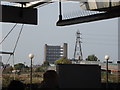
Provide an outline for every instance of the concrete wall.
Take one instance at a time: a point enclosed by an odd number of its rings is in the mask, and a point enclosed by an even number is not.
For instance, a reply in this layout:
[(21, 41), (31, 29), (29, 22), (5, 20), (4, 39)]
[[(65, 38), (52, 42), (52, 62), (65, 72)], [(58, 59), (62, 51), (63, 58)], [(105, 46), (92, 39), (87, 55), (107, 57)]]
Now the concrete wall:
[(68, 44), (66, 43), (64, 43), (63, 48), (63, 53), (64, 55), (63, 56), (67, 58), (68, 58)]

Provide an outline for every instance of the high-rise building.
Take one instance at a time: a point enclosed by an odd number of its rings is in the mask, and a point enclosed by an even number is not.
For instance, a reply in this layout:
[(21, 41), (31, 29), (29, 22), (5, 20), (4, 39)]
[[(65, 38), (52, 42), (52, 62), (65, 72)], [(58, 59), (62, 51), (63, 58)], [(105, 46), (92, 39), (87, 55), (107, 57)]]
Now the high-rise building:
[(44, 51), (44, 60), (50, 62), (48, 63), (53, 63), (58, 59), (62, 57), (66, 57), (67, 59), (67, 47), (68, 47), (67, 43), (64, 43), (63, 46), (54, 46), (45, 44)]

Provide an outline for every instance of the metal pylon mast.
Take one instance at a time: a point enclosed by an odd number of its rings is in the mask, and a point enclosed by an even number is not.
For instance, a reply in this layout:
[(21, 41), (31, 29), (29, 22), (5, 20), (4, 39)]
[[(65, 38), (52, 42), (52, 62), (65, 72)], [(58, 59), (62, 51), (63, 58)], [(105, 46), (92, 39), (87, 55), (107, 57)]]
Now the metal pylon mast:
[(79, 29), (76, 33), (76, 41), (74, 54), (74, 60), (78, 60), (79, 61), (83, 60), (82, 50), (81, 43), (82, 43), (81, 40), (81, 32), (80, 34)]

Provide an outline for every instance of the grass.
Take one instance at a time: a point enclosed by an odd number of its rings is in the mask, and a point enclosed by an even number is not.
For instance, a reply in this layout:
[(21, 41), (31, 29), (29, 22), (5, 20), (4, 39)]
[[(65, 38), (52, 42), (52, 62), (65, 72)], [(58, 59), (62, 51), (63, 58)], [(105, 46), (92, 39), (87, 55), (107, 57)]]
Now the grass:
[[(21, 75), (13, 74), (4, 74), (2, 75), (2, 79), (3, 83), (2, 81), (3, 86), (8, 86), (8, 85), (12, 79), (13, 81), (15, 76), (16, 81), (17, 80), (19, 80), (26, 84), (29, 84), (30, 82), (30, 74), (28, 73), (24, 74), (19, 74)], [(42, 77), (44, 72), (39, 72), (37, 73), (33, 73), (33, 75), (32, 82), (35, 83), (41, 83), (42, 79), (43, 81), (43, 77)]]
[[(111, 73), (113, 74), (109, 73), (108, 76), (108, 81), (112, 83), (118, 83), (119, 82), (120, 84), (120, 71), (119, 73), (115, 72), (117, 73)], [(106, 82), (106, 72), (101, 72), (101, 82)]]
[[(16, 74), (15, 75), (15, 79), (21, 80), (22, 82), (26, 84), (30, 84), (30, 74), (28, 73), (21, 73), (20, 75)], [(9, 82), (10, 84), (10, 81), (14, 79), (14, 74), (2, 74), (2, 79), (3, 83), (2, 81), (3, 86), (6, 86), (4, 87), (8, 86)], [(43, 81), (43, 73), (45, 72), (34, 72), (33, 75), (33, 80), (32, 80), (34, 85), (34, 83), (35, 83), (39, 83), (37, 84), (41, 83), (42, 79)], [(112, 73), (114, 74), (109, 73), (109, 82), (114, 83), (118, 83), (119, 82), (120, 84), (120, 73)], [(102, 83), (106, 82), (106, 72), (101, 72), (101, 81)]]

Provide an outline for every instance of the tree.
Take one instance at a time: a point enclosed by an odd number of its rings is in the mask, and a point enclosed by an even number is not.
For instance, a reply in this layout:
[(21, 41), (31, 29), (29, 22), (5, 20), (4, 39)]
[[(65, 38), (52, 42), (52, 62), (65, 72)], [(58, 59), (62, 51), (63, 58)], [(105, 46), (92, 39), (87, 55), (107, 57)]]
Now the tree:
[(29, 71), (29, 67), (26, 65), (23, 70), (23, 72), (28, 72)]
[(55, 61), (55, 64), (72, 64), (72, 62), (65, 57), (63, 57)]
[(26, 67), (25, 66), (25, 65), (21, 63), (16, 64), (14, 66), (15, 70), (21, 70)]
[(48, 61), (44, 61), (43, 66), (50, 66), (50, 65)]
[(98, 58), (93, 54), (94, 55), (89, 55), (86, 59), (86, 61), (98, 61)]
[(35, 69), (35, 72), (45, 72), (45, 66), (42, 65), (38, 67)]

